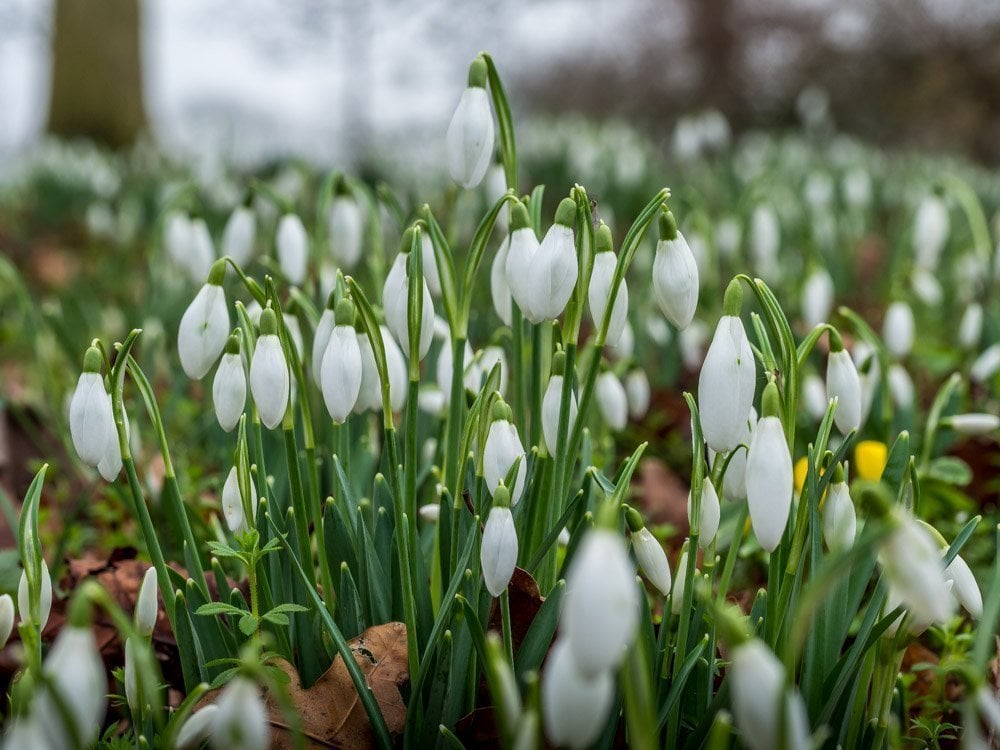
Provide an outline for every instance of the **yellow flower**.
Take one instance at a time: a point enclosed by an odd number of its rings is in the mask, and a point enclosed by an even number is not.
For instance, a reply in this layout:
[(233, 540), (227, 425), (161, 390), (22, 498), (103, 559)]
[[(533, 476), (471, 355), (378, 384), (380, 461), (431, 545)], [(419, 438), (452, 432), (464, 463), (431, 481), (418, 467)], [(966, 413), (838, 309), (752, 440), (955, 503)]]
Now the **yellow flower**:
[(804, 456), (795, 462), (793, 473), (794, 481), (794, 485), (796, 493), (801, 493), (803, 487), (808, 473), (808, 458)]
[(888, 454), (888, 447), (880, 441), (869, 440), (859, 442), (855, 448), (855, 473), (857, 477), (873, 481), (879, 480), (886, 465)]

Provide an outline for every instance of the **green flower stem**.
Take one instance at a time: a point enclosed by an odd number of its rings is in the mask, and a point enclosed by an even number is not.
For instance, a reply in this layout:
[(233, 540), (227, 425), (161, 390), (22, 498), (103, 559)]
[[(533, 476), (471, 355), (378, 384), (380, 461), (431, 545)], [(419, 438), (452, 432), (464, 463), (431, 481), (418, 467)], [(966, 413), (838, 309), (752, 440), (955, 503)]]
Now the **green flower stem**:
[[(405, 408), (405, 424), (406, 433), (404, 443), (404, 477), (405, 485), (403, 494), (405, 505), (405, 511), (409, 519), (416, 519), (418, 510), (417, 493), (418, 435), (418, 407), (420, 380), (418, 372), (417, 377), (409, 379), (407, 398)], [(410, 537), (409, 544), (412, 550), (417, 550), (416, 523), (410, 528)], [(457, 365), (454, 369), (459, 369)]]
[(286, 462), (288, 472), (291, 501), (294, 512), (297, 540), (302, 564), (311, 585), (315, 587), (316, 583), (315, 568), (313, 563), (308, 525), (309, 512), (306, 507), (306, 499), (303, 490), (298, 457), (298, 450), (294, 432), (294, 424), (289, 411), (283, 421), (283, 432)]
[(509, 589), (505, 589), (500, 595), (499, 600), (501, 611), (504, 651), (509, 666), (512, 672), (514, 671), (514, 663), (513, 642), (509, 596)]
[[(127, 475), (132, 498), (133, 512), (140, 524), (144, 539), (153, 564), (157, 571), (157, 581), (172, 630), (174, 629), (174, 600), (170, 576), (142, 490), (131, 454), (123, 456), (123, 466)], [(121, 422), (117, 419), (120, 441), (124, 440), (124, 429)]]
[(512, 301), (512, 318), (511, 322), (512, 338), (512, 358), (511, 369), (512, 407), (516, 423), (523, 426), (527, 424), (527, 408), (525, 400), (525, 390), (526, 366), (524, 353), (523, 334), (524, 319), (516, 302)]
[(445, 478), (445, 485), (451, 492), (453, 497), (458, 497), (458, 476), (464, 463), (464, 457), (460, 456), (460, 443), (465, 413), (465, 400), (464, 381), (462, 368), (456, 364), (463, 361), (466, 343), (464, 335), (452, 339), (452, 360), (453, 364), (450, 388), (449, 408), (446, 423), (446, 443), (444, 456)]
[(530, 382), (530, 420), (526, 423), (529, 431), (529, 445), (533, 446), (541, 444), (541, 422), (543, 387), (542, 383), (544, 363), (542, 340), (543, 330), (543, 324), (531, 325), (531, 359)]
[(741, 503), (733, 538), (727, 551), (722, 573), (720, 577), (717, 596), (717, 601), (720, 606), (726, 599), (739, 550), (745, 534), (745, 525), (749, 513), (748, 502)]
[(309, 485), (309, 504), (314, 531), (317, 541), (316, 547), (320, 572), (320, 579), (324, 592), (324, 602), (332, 615), (335, 609), (335, 590), (325, 542), (324, 519), (318, 481), (318, 467), (315, 447), (307, 447), (305, 450), (307, 466), (307, 477)]

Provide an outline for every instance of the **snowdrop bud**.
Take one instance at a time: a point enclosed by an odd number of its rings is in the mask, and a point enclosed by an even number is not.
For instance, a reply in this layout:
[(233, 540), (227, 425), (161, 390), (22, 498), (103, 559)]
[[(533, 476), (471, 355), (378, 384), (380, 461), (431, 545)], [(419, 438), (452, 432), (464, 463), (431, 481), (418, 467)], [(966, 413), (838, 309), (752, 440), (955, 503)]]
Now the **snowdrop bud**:
[(937, 268), (939, 257), (947, 239), (950, 228), (950, 222), (947, 208), (942, 200), (934, 194), (925, 197), (918, 207), (914, 222), (913, 237), (916, 265), (929, 271), (933, 271)]
[(686, 329), (692, 320), (698, 303), (699, 280), (697, 264), (685, 238), (677, 229), (676, 222), (671, 211), (663, 210), (659, 220), (659, 240), (656, 247), (653, 269), (653, 289), (658, 303), (664, 315), (678, 329)]
[(901, 601), (918, 622), (943, 623), (951, 617), (953, 604), (945, 578), (939, 550), (930, 535), (909, 514), (896, 510), (892, 518), (896, 526), (880, 548), (878, 559), (890, 585), (898, 594)]
[[(983, 600), (981, 591), (974, 575), (968, 565), (960, 555), (956, 555), (952, 562), (948, 564), (944, 571), (945, 580), (952, 583), (952, 591), (959, 603), (973, 618), (977, 619), (982, 615), (983, 607)], [(941, 553), (946, 553), (948, 549), (943, 549)]]
[(317, 385), (321, 385), (321, 370), (323, 357), (332, 332), (335, 325), (334, 307), (336, 303), (332, 291), (328, 298), (327, 305), (320, 317), (314, 333), (311, 361), (311, 372), (314, 381)]
[(290, 378), (287, 364), (277, 332), (276, 316), (269, 306), (262, 312), (260, 320), (260, 332), (252, 358), (250, 368), (250, 386), (252, 395), (258, 409), (262, 423), (269, 429), (273, 429), (281, 423), (288, 407), (290, 388)]
[(668, 596), (671, 588), (671, 574), (668, 561), (664, 549), (645, 526), (639, 513), (633, 507), (625, 506), (626, 518), (629, 528), (632, 547), (641, 572), (664, 596)]
[(270, 736), (267, 711), (257, 685), (246, 677), (238, 676), (229, 682), (222, 692), (217, 702), (218, 710), (214, 718), (210, 739), (212, 747), (218, 750), (229, 750), (234, 747), (243, 750), (264, 750), (269, 746)]
[(42, 558), (38, 614), (37, 620), (31, 610), (29, 589), (27, 577), (23, 570), (19, 581), (18, 592), (18, 603), (17, 607), (22, 623), (36, 623), (40, 632), (45, 628), (50, 615), (52, 600), (52, 582), (46, 562)]
[(436, 502), (431, 502), (420, 506), (418, 510), (419, 517), (424, 521), (428, 523), (437, 523), (440, 517), (440, 505)]
[(195, 219), (190, 222), (189, 229), (189, 247), (186, 259), (182, 266), (187, 272), (190, 279), (196, 283), (207, 276), (215, 258), (215, 252), (210, 233), (203, 219)]
[(328, 244), (331, 255), (338, 265), (349, 270), (356, 266), (361, 256), (364, 226), (364, 217), (361, 208), (351, 196), (340, 195), (333, 198), (328, 219)]
[(197, 380), (204, 376), (222, 353), (230, 331), (228, 309), (224, 290), (221, 285), (225, 275), (225, 261), (218, 261), (212, 265), (207, 282), (199, 291), (182, 316), (178, 333), (178, 352), (183, 369), (189, 378)]
[(507, 279), (507, 262), (510, 243), (510, 237), (506, 236), (502, 242), (491, 265), (490, 280), (491, 295), (494, 309), (501, 320), (505, 325), (510, 326), (512, 318), (512, 299), (511, 292)]
[(516, 302), (523, 315), (530, 320), (541, 319), (533, 308), (536, 298), (533, 269), (539, 250), (540, 244), (531, 225), (529, 214), (524, 204), (518, 201), (514, 203), (511, 209), (511, 231), (507, 245), (506, 262), (505, 266), (507, 283), (514, 302)]
[(15, 615), (14, 603), (12, 597), (8, 594), (0, 595), (0, 649), (4, 648), (12, 631)]
[(778, 416), (779, 400), (777, 387), (772, 381), (765, 389), (762, 399), (762, 415), (752, 436), (747, 459), (746, 472), (747, 496), (752, 526), (759, 542), (766, 551), (773, 552), (780, 542), (786, 526), (791, 506), (793, 486), (793, 466), (782, 424)]
[[(562, 392), (564, 386), (565, 354), (560, 351), (553, 356), (552, 372), (542, 402), (542, 418), (543, 436), (550, 455), (555, 455), (558, 448), (558, 430), (561, 406)], [(578, 408), (576, 394), (571, 389), (567, 421), (566, 434), (567, 440), (577, 417)]]
[[(535, 324), (558, 318), (562, 313), (575, 287), (578, 276), (578, 263), (573, 232), (573, 226), (576, 216), (576, 204), (571, 198), (563, 198), (557, 209), (554, 224), (549, 228), (537, 249), (527, 270), (530, 289), (530, 302), (527, 309), (521, 310), (529, 321)], [(513, 259), (514, 241), (512, 236), (508, 260), (508, 276), (510, 281), (510, 264)]]
[(802, 316), (807, 325), (812, 328), (827, 321), (832, 308), (835, 293), (833, 281), (827, 269), (816, 267), (805, 280), (802, 289)]
[(148, 637), (152, 635), (156, 621), (158, 608), (157, 595), (157, 587), (158, 581), (156, 567), (149, 567), (144, 575), (137, 600), (134, 614), (135, 618), (136, 628), (141, 635)]
[(944, 421), (959, 434), (967, 436), (976, 436), (987, 435), (1000, 429), (1000, 416), (984, 413), (955, 414)]
[(857, 370), (850, 355), (844, 348), (840, 335), (834, 331), (830, 332), (830, 353), (827, 364), (826, 387), (828, 400), (837, 399), (837, 405), (834, 412), (834, 422), (842, 434), (846, 435), (861, 426), (861, 385)]
[(100, 350), (93, 346), (88, 348), (84, 360), (83, 371), (80, 375), (70, 403), (70, 431), (74, 446), (79, 456), (86, 464), (96, 467), (104, 457), (107, 445), (108, 425), (113, 423), (111, 400), (105, 388), (103, 376), (101, 375), (102, 357)]
[(600, 671), (589, 678), (578, 669), (574, 655), (567, 638), (558, 638), (546, 661), (541, 683), (542, 712), (546, 737), (553, 746), (582, 750), (593, 745), (606, 724), (614, 695), (614, 677), (609, 671)]
[[(611, 285), (617, 261), (613, 251), (613, 242), (610, 228), (602, 221), (596, 233), (596, 251), (588, 296), (590, 309), (595, 328), (599, 328), (603, 322), (611, 292)], [(627, 321), (628, 303), (628, 290), (626, 281), (622, 279), (616, 297), (605, 339), (607, 345), (613, 346), (618, 342)]]
[(907, 303), (900, 301), (896, 301), (889, 306), (886, 312), (883, 327), (883, 336), (887, 349), (895, 356), (901, 358), (905, 357), (913, 347), (915, 324), (912, 311)]
[[(97, 467), (100, 474), (105, 481), (112, 482), (116, 479), (123, 466), (122, 454), (116, 425), (112, 412), (112, 417), (106, 425), (106, 440), (104, 453)], [(131, 435), (130, 426), (127, 414), (124, 410), (122, 414), (127, 443)]]
[[(103, 662), (89, 624), (80, 625), (75, 623), (61, 629), (42, 666), (48, 683), (35, 696), (32, 708), (40, 716), (52, 718), (42, 723), (42, 731), (51, 747), (88, 747), (96, 739), (105, 715), (107, 685)], [(57, 700), (51, 693), (54, 689), (66, 711), (65, 715), (57, 707)], [(65, 719), (72, 721), (72, 726), (65, 726)], [(79, 741), (79, 745), (70, 738), (75, 736)]]
[(131, 638), (127, 638), (124, 645), (124, 689), (127, 703), (129, 707), (133, 712), (137, 713), (143, 708), (139, 704), (138, 683), (135, 664), (137, 657), (135, 653), (135, 641)]
[(512, 413), (510, 407), (499, 398), (494, 404), (492, 412), (492, 422), (489, 428), (483, 452), (483, 473), (489, 493), (494, 496), (497, 489), (505, 480), (515, 462), (519, 460), (515, 481), (510, 491), (511, 504), (516, 505), (520, 500), (523, 493), (527, 469), (525, 452), (520, 440), (517, 428), (512, 422)]
[[(746, 498), (746, 469), (747, 449), (738, 446), (735, 453), (729, 461), (723, 481), (722, 491), (723, 497), (729, 500), (741, 500)], [(751, 408), (749, 416), (740, 439), (740, 446), (749, 446), (752, 435), (752, 429), (757, 425), (757, 414), (755, 409)], [(725, 456), (721, 459), (713, 449), (708, 449), (710, 464), (713, 468), (717, 460), (724, 460)]]
[(612, 371), (607, 371), (598, 376), (595, 393), (598, 407), (602, 418), (612, 431), (618, 432), (626, 427), (628, 420), (628, 409), (627, 396), (623, 385), (616, 375)]
[(823, 534), (827, 545), (831, 551), (838, 552), (846, 550), (853, 546), (856, 534), (856, 511), (844, 475), (843, 468), (839, 463), (834, 471), (832, 481), (823, 504)]
[(493, 491), (493, 506), (490, 511), (484, 529), (481, 550), (481, 564), (487, 589), (493, 597), (498, 597), (506, 590), (514, 571), (518, 552), (518, 541), (513, 518), (509, 507), (510, 497), (508, 490), (501, 484)]
[(255, 235), (255, 216), (251, 208), (247, 206), (238, 206), (231, 214), (224, 229), (222, 240), (222, 255), (230, 257), (237, 265), (244, 266), (252, 260)]
[[(678, 559), (672, 590), (671, 601), (671, 613), (676, 616), (680, 615), (683, 605), (683, 595), (686, 584), (688, 551), (687, 543), (685, 543), (681, 554)], [(697, 568), (695, 578), (697, 579)]]
[[(706, 548), (715, 538), (718, 531), (721, 515), (720, 501), (716, 490), (711, 480), (706, 477), (703, 482), (702, 488), (701, 507), (699, 530), (699, 547)], [(693, 500), (692, 495), (689, 491), (687, 502), (687, 513), (689, 524), (693, 525)]]
[[(221, 501), (223, 513), (229, 529), (232, 533), (237, 534), (245, 532), (248, 527), (244, 509), (244, 504), (241, 499), (237, 470), (234, 466), (228, 475), (222, 491)], [(249, 507), (255, 511), (257, 504), (257, 494), (255, 485), (251, 476), (249, 480), (250, 484), (249, 488), (251, 497), (247, 498)]]
[(450, 175), (455, 182), (467, 189), (475, 188), (482, 180), (492, 159), (494, 143), (494, 125), (489, 96), (485, 88), (487, 77), (486, 61), (480, 56), (473, 61), (469, 69), (468, 86), (463, 93), (448, 128), (446, 138), (448, 167)]
[(974, 381), (980, 383), (984, 383), (990, 380), (1000, 369), (1000, 343), (992, 345), (983, 351), (970, 367), (970, 378)]
[(331, 333), (323, 358), (321, 368), (321, 386), (325, 404), (332, 420), (337, 424), (342, 424), (351, 413), (357, 403), (362, 383), (362, 357), (357, 335), (354, 328), (355, 309), (353, 303), (345, 298), (338, 302), (335, 315), (336, 324)]
[[(894, 405), (901, 410), (908, 410), (913, 408), (915, 396), (915, 387), (906, 369), (898, 363), (893, 363), (889, 368), (887, 376), (888, 386)], [(867, 397), (870, 409), (870, 401), (872, 397), (865, 393), (867, 383), (862, 382), (863, 400)], [(867, 408), (864, 413), (867, 417)]]
[(637, 367), (630, 370), (626, 375), (624, 384), (627, 396), (629, 416), (634, 420), (638, 421), (645, 417), (649, 408), (651, 396), (650, 383), (643, 369)]
[(802, 380), (802, 395), (807, 414), (817, 423), (823, 419), (828, 405), (826, 385), (821, 377), (815, 373), (810, 373)]
[(583, 675), (592, 679), (601, 673), (612, 669), (618, 664), (633, 640), (638, 620), (639, 601), (634, 569), (620, 535), (608, 529), (597, 528), (587, 533), (571, 563), (567, 578), (566, 601), (560, 620), (562, 631), (569, 643), (575, 664)]
[(756, 382), (755, 364), (752, 351), (739, 315), (742, 304), (742, 289), (738, 280), (734, 280), (726, 290), (723, 315), (718, 324), (700, 373), (698, 389), (698, 399), (703, 435), (709, 446), (718, 453), (727, 453), (737, 446), (745, 430), (745, 425), (753, 402)]
[(210, 703), (192, 714), (181, 727), (177, 735), (176, 750), (196, 750), (209, 738), (218, 712), (218, 706)]
[[(779, 746), (779, 736), (784, 739), (784, 748), (808, 748), (810, 744), (805, 708), (799, 693), (785, 693), (785, 670), (780, 661), (764, 643), (756, 638), (751, 638), (732, 649), (729, 671), (734, 718), (743, 743), (753, 750), (768, 750)], [(779, 723), (783, 715), (785, 725), (783, 731)]]
[(966, 308), (961, 319), (959, 329), (959, 343), (964, 349), (973, 350), (978, 346), (982, 334), (984, 314), (982, 306), (978, 303), (970, 303)]
[(754, 269), (762, 276), (773, 276), (776, 271), (776, 262), (780, 241), (780, 229), (777, 215), (772, 207), (765, 205), (759, 205), (754, 208), (751, 218), (750, 229), (750, 252)]
[(228, 433), (237, 425), (245, 407), (247, 386), (242, 357), (240, 353), (240, 337), (234, 333), (229, 338), (213, 382), (213, 401), (218, 423)]
[[(386, 277), (383, 288), (383, 306), (387, 324), (406, 357), (410, 357), (408, 312), (409, 314), (409, 277), (407, 264), (412, 244), (414, 228), (410, 227), (404, 232), (401, 242), (400, 251)], [(428, 352), (433, 341), (434, 321), (434, 311), (432, 298), (425, 278), (423, 285), (423, 292), (420, 333), (418, 347), (418, 358), (422, 360)]]
[(290, 283), (299, 286), (305, 281), (309, 250), (308, 236), (304, 226), (299, 216), (290, 212), (282, 216), (278, 224), (276, 236), (276, 248), (280, 270)]

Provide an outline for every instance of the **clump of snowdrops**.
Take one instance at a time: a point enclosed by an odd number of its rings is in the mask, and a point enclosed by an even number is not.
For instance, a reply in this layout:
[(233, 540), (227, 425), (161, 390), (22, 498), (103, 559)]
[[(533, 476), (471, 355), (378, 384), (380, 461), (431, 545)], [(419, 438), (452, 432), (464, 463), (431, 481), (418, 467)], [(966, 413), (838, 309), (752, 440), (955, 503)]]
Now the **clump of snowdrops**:
[[(984, 680), (1000, 606), (1000, 567), (992, 573), (985, 597), (960, 552), (980, 521), (975, 517), (950, 541), (921, 519), (921, 494), (927, 480), (948, 481), (950, 463), (935, 454), (938, 430), (996, 431), (995, 416), (947, 412), (968, 382), (961, 374), (946, 381), (929, 412), (916, 454), (906, 431), (885, 442), (858, 441), (877, 402), (883, 426), (892, 424), (887, 378), (914, 335), (905, 310), (887, 315), (885, 342), (853, 311), (825, 309), (804, 337), (796, 337), (782, 305), (766, 282), (741, 273), (710, 299), (701, 299), (698, 260), (678, 226), (669, 189), (654, 194), (618, 243), (579, 184), (546, 215), (541, 185), (521, 197), (512, 118), (492, 59), (477, 57), (447, 135), (447, 170), (462, 189), (477, 190), (498, 153), (505, 186), (466, 244), (444, 229), (428, 204), (405, 216), (398, 254), (387, 269), (363, 263), (360, 236), (378, 224), (379, 198), (339, 174), (323, 183), (313, 227), (277, 194), (261, 189), (277, 215), (270, 274), (249, 275), (257, 218), (248, 206), (235, 210), (223, 236), (223, 259), (213, 261), (200, 226), (175, 216), (166, 223), (168, 247), (196, 248), (205, 281), (180, 320), (176, 351), (186, 376), (204, 382), (231, 460), (217, 471), (218, 510), (207, 523), (194, 509), (171, 458), (184, 451), (184, 435), (166, 435), (156, 393), (141, 365), (139, 329), (111, 347), (96, 338), (88, 348), (70, 406), (71, 438), (78, 456), (110, 482), (123, 482), (152, 564), (130, 618), (92, 581), (72, 592), (67, 624), (47, 650), (41, 636), (52, 603), (52, 585), (37, 533), (44, 468), (28, 492), (21, 515), (20, 552), (24, 569), (17, 604), (23, 664), (12, 691), (5, 740), (14, 747), (87, 747), (104, 740), (107, 676), (89, 626), (95, 609), (105, 610), (126, 640), (120, 688), (135, 746), (264, 748), (272, 741), (276, 716), (298, 747), (307, 744), (282, 665), (307, 689), (341, 659), (368, 719), (367, 741), (379, 747), (461, 746), (459, 720), (490, 705), (503, 747), (610, 747), (622, 736), (635, 747), (896, 747), (907, 728), (899, 681), (903, 652), (928, 627), (952, 627), (959, 615), (980, 621), (970, 648), (948, 668), (964, 684), (963, 741), (976, 748), (1000, 728), (1000, 706)], [(690, 528), (675, 566), (629, 495), (644, 443), (619, 467), (606, 440), (649, 407), (649, 381), (620, 348), (630, 329), (627, 273), (650, 231), (657, 237), (649, 275), (657, 310), (677, 332), (689, 329), (700, 306), (718, 321), (700, 366), (696, 394), (686, 394), (692, 437)], [(404, 717), (390, 720), (356, 659), (357, 637), (392, 621), (405, 633)], [(170, 709), (149, 639), (162, 606), (176, 638), (187, 697)], [(159, 505), (150, 504), (131, 449), (131, 422), (147, 421), (165, 467)], [(515, 633), (510, 593), (527, 572), (536, 582), (542, 601), (528, 628)], [(734, 579), (761, 570), (767, 582), (736, 608)], [(495, 316), (496, 336), (470, 341), (472, 312)], [(805, 412), (810, 373), (826, 366), (812, 422)], [(6, 641), (15, 621), (14, 601), (0, 597), (0, 635)], [(319, 277), (320, 257), (336, 262), (335, 273)], [(481, 290), (487, 275), (492, 313)]]

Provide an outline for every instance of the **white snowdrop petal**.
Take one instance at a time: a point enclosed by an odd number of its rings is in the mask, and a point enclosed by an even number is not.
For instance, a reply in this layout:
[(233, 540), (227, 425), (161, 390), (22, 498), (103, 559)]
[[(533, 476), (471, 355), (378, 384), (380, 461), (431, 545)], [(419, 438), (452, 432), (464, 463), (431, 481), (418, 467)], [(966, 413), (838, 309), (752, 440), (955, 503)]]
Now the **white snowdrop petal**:
[(305, 280), (309, 251), (309, 243), (307, 233), (300, 217), (294, 214), (285, 214), (279, 221), (276, 237), (276, 247), (279, 265), (282, 273), (292, 284), (300, 286)]
[(250, 368), (250, 388), (263, 424), (269, 429), (273, 429), (281, 423), (288, 405), (290, 390), (290, 378), (287, 363), (278, 336), (273, 334), (259, 336), (252, 358)]
[(684, 236), (679, 232), (674, 240), (660, 240), (657, 245), (652, 276), (654, 293), (663, 313), (673, 325), (682, 330), (688, 327), (692, 320), (697, 306), (699, 286), (699, 278), (697, 264)]
[(323, 357), (321, 371), (321, 383), (324, 402), (333, 421), (341, 425), (351, 413), (357, 403), (362, 383), (362, 356), (356, 333), (352, 326), (343, 325), (334, 327)]
[(860, 428), (862, 399), (861, 384), (856, 367), (849, 353), (845, 349), (829, 354), (827, 370), (826, 387), (828, 401), (837, 398), (838, 402), (834, 414), (834, 421), (838, 429), (844, 435)]
[(228, 309), (223, 288), (215, 284), (205, 284), (201, 288), (183, 315), (179, 327), (177, 345), (182, 367), (189, 378), (196, 380), (200, 379), (205, 375), (222, 353), (230, 332)]
[(247, 385), (242, 359), (239, 354), (228, 353), (223, 355), (213, 382), (213, 403), (218, 422), (226, 432), (232, 431), (237, 424), (245, 409)]
[(105, 389), (103, 378), (98, 372), (84, 372), (80, 376), (70, 403), (70, 431), (74, 447), (83, 462), (95, 468), (104, 457), (107, 446), (107, 426), (113, 421), (110, 396)]
[[(721, 515), (721, 508), (719, 498), (715, 488), (710, 479), (705, 478), (702, 487), (701, 508), (699, 530), (699, 547), (706, 548), (715, 538), (718, 531)], [(687, 502), (687, 513), (690, 525), (693, 521), (692, 515), (693, 507), (693, 498), (689, 491)]]
[(595, 393), (599, 410), (602, 418), (613, 431), (621, 431), (626, 427), (628, 420), (628, 401), (624, 386), (615, 374), (609, 371), (598, 376)]
[(632, 547), (640, 570), (645, 577), (665, 596), (669, 595), (671, 587), (671, 574), (668, 560), (664, 549), (647, 528), (643, 527), (639, 531), (632, 534), (631, 539)]
[(518, 542), (513, 518), (509, 508), (501, 507), (493, 507), (490, 511), (484, 529), (481, 550), (481, 563), (487, 589), (493, 597), (499, 597), (507, 587), (513, 574), (518, 554)]
[(756, 373), (753, 355), (741, 320), (734, 316), (723, 316), (720, 320), (701, 369), (698, 387), (698, 399), (703, 435), (709, 446), (718, 453), (727, 453), (737, 446), (746, 429), (745, 425), (753, 402), (756, 383)]
[(776, 417), (765, 417), (760, 419), (751, 439), (746, 466), (746, 486), (751, 522), (758, 541), (766, 551), (771, 552), (777, 548), (785, 529), (790, 511), (793, 487), (793, 468), (781, 421)]
[(470, 85), (463, 93), (448, 128), (446, 137), (448, 169), (453, 180), (467, 189), (475, 188), (483, 179), (492, 158), (495, 134), (491, 107), (488, 94), (484, 88)]
[(546, 736), (552, 745), (579, 750), (589, 747), (595, 742), (607, 721), (614, 694), (614, 680), (609, 672), (603, 671), (589, 678), (579, 671), (576, 665), (574, 655), (565, 637), (556, 641), (546, 661), (542, 677), (541, 693), (543, 721)]

